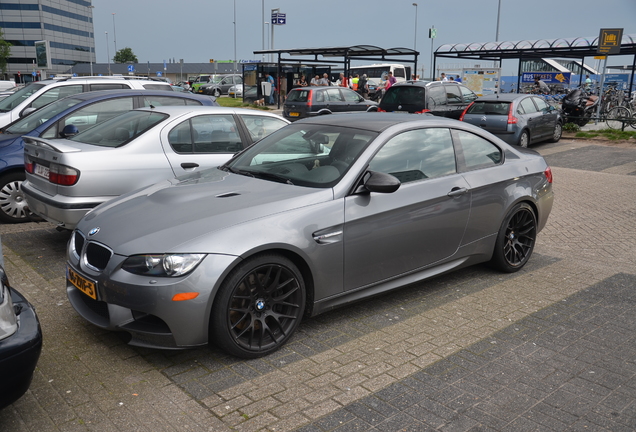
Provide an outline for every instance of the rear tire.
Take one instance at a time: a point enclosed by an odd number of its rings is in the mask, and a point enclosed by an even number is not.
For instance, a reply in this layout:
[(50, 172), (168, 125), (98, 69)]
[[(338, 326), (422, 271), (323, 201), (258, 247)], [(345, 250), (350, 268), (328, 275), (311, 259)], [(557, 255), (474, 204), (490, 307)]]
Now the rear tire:
[(527, 130), (524, 130), (520, 136), (518, 145), (521, 147), (527, 148), (529, 144), (530, 140), (529, 134)]
[(528, 261), (533, 251), (534, 246), (536, 242), (537, 228), (537, 223), (535, 214), (531, 207), (526, 203), (519, 203), (513, 207), (504, 220), (499, 231), (490, 265), (495, 268), (503, 272), (510, 273), (519, 271)]
[(24, 172), (13, 172), (0, 177), (0, 222), (5, 223), (15, 223), (26, 222), (30, 220), (27, 216), (27, 204), (23, 193), (21, 190), (21, 185), (25, 178)]

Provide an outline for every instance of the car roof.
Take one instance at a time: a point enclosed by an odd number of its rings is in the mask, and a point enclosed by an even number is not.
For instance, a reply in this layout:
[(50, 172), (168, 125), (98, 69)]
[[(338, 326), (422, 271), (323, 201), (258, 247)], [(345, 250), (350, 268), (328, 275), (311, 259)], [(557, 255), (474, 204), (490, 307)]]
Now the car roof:
[(398, 124), (413, 123), (414, 125), (423, 121), (430, 123), (430, 126), (440, 125), (438, 126), (464, 125), (464, 123), (454, 120), (437, 116), (422, 114), (394, 113), (368, 112), (362, 113), (350, 113), (336, 114), (312, 117), (300, 120), (293, 123), (295, 125), (299, 125), (305, 123), (358, 128), (380, 133), (390, 127)]
[(261, 110), (255, 110), (243, 108), (237, 108), (217, 106), (192, 106), (162, 106), (154, 108), (149, 108), (147, 107), (134, 109), (137, 111), (150, 111), (161, 112), (170, 115), (177, 115), (189, 112), (195, 112), (200, 111), (203, 113), (230, 114), (237, 114), (260, 115), (274, 117), (282, 119), (281, 116)]
[(526, 94), (522, 93), (521, 94), (513, 93), (500, 93), (502, 94), (497, 94), (481, 96), (476, 99), (476, 101), (503, 101), (507, 102), (512, 101), (530, 96), (530, 94)]
[(185, 98), (195, 100), (210, 100), (209, 96), (204, 96), (183, 92), (169, 92), (165, 90), (128, 89), (122, 89), (120, 90), (101, 90), (89, 92), (78, 93), (67, 97), (81, 100), (83, 101), (93, 99), (103, 99), (126, 96), (133, 95), (166, 96)]

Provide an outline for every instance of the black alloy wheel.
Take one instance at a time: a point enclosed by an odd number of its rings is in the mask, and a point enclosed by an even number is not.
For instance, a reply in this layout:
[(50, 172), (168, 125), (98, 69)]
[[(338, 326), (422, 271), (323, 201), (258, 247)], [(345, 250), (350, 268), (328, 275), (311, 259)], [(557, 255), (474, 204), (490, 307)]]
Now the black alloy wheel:
[(305, 288), (303, 279), (299, 270), (289, 259), (276, 254), (265, 254), (247, 260), (232, 271), (221, 287), (215, 300), (210, 321), (210, 341), (231, 354), (243, 358), (257, 358), (268, 354), (280, 348), (291, 336), (299, 325), (305, 308)]
[(503, 223), (498, 234), (492, 259), (490, 262), (492, 266), (501, 271), (509, 273), (515, 272), (521, 269), (528, 261), (533, 251), (534, 246), (536, 242), (537, 228), (537, 224), (536, 217), (532, 208), (526, 203), (519, 203), (508, 214)]

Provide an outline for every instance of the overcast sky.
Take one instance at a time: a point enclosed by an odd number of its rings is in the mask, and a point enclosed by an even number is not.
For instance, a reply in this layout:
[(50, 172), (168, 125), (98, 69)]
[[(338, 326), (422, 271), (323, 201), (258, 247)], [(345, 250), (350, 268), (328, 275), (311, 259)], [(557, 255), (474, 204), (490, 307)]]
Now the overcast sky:
[[(207, 62), (211, 59), (234, 60), (234, 5), (236, 5), (236, 59), (260, 59), (253, 51), (268, 47), (271, 31), (269, 24), (263, 41), (263, 21), (269, 22), (272, 8), (286, 14), (287, 25), (275, 26), (274, 48), (309, 48), (366, 44), (389, 48), (400, 47), (415, 48), (421, 53), (418, 62), (429, 68), (431, 55), (431, 42), (427, 30), (433, 26), (438, 30), (433, 49), (445, 44), (495, 41), (496, 37), (498, 6), (501, 2), (499, 41), (509, 41), (566, 38), (582, 36), (597, 37), (601, 28), (624, 28), (624, 34), (636, 34), (636, 0), (435, 0), (418, 0), (416, 9), (411, 0), (260, 0), (92, 0), (97, 63), (107, 63), (107, 39), (111, 59), (116, 50), (129, 46), (141, 63), (182, 59), (186, 62)], [(503, 62), (503, 74), (516, 74), (516, 64)], [(632, 62), (622, 57), (609, 59), (609, 64)], [(453, 59), (439, 59), (438, 63), (445, 64)], [(415, 39), (416, 20), (417, 9), (417, 37)]]

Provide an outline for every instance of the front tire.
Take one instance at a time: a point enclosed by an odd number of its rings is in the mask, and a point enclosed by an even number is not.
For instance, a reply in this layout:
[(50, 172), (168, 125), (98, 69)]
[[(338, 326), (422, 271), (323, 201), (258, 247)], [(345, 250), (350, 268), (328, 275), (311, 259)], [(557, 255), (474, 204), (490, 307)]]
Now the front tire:
[(550, 137), (550, 142), (555, 143), (559, 141), (561, 139), (562, 135), (562, 125), (558, 120), (557, 122), (551, 138)]
[(214, 89), (213, 94), (213, 96), (218, 97), (222, 96), (221, 95), (221, 93), (220, 89), (216, 88), (218, 89)]
[(279, 349), (292, 335), (300, 323), (305, 307), (305, 285), (301, 273), (292, 261), (278, 254), (264, 254), (246, 260), (231, 272), (221, 286), (213, 306), (210, 321), (210, 341), (234, 356), (250, 359), (264, 356)]
[(16, 223), (25, 222), (29, 220), (26, 209), (26, 200), (20, 186), (25, 179), (25, 174), (22, 172), (13, 172), (0, 177), (0, 222), (5, 223)]
[(510, 273), (519, 271), (528, 261), (533, 251), (534, 246), (536, 242), (537, 228), (537, 224), (536, 217), (532, 208), (526, 203), (519, 203), (513, 207), (504, 220), (497, 237), (492, 259), (490, 262), (491, 266), (503, 272)]

